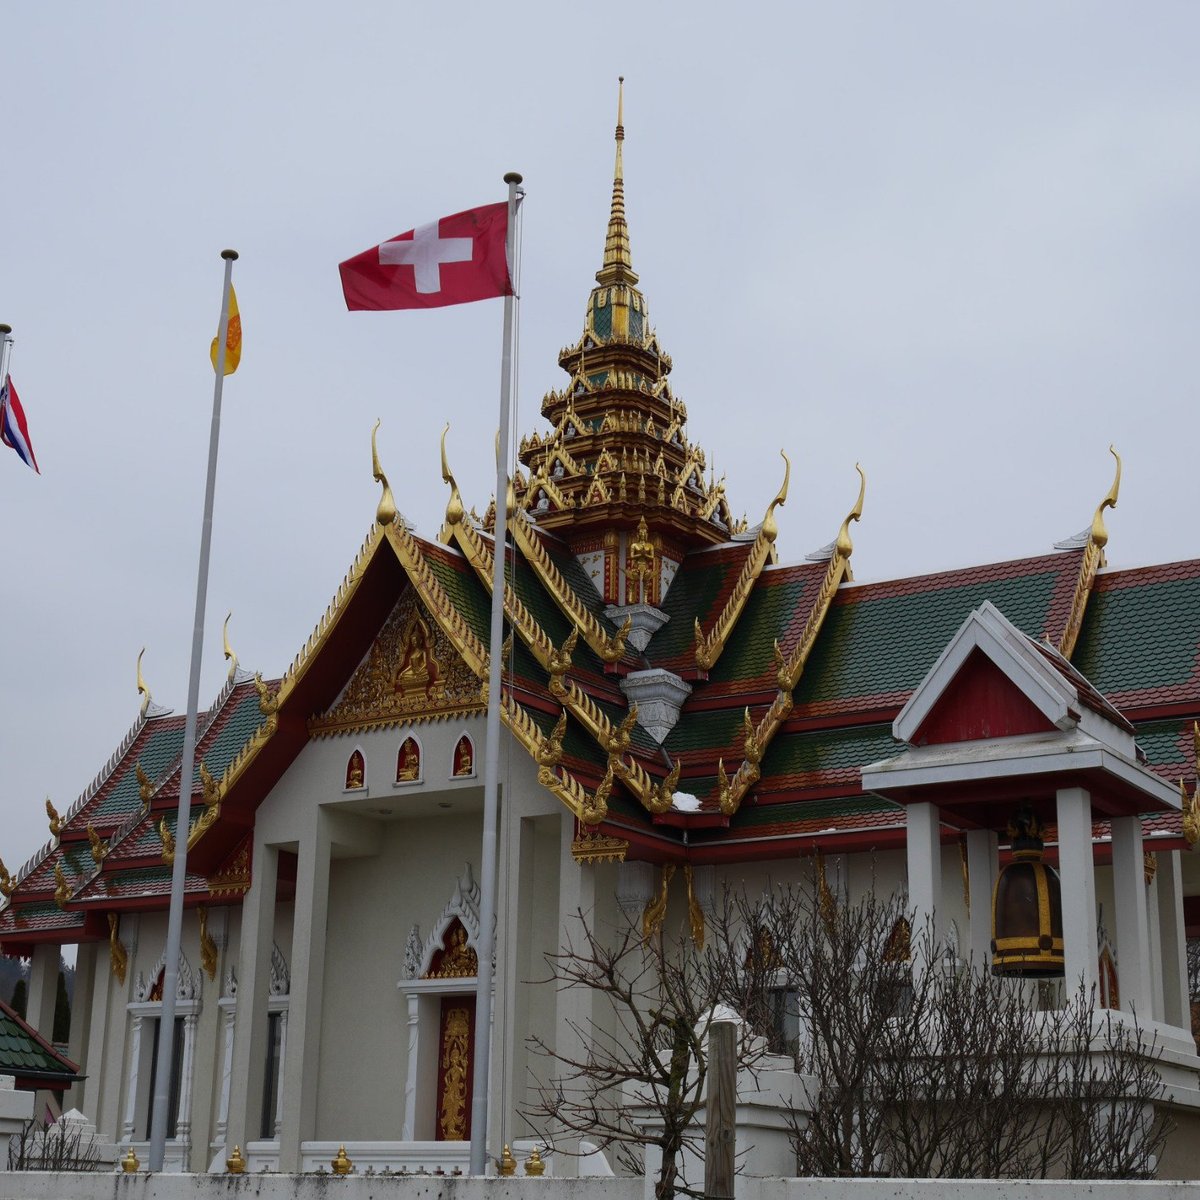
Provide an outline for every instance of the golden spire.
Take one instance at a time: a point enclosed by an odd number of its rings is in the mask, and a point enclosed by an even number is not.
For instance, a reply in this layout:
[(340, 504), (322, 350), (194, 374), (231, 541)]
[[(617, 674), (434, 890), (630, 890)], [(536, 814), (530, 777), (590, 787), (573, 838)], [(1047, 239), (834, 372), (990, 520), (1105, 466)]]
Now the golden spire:
[(451, 495), (447, 505), (445, 519), (447, 526), (452, 526), (462, 521), (465, 511), (458, 486), (449, 467), (446, 450), (446, 437), (450, 427), (447, 422), (441, 437), (441, 464), (443, 481), (451, 487)]
[(633, 286), (637, 284), (638, 277), (632, 268), (628, 229), (625, 217), (623, 174), (623, 76), (619, 76), (618, 112), (615, 136), (616, 145), (614, 173), (611, 207), (604, 252), (603, 265), (596, 275), (597, 282), (603, 285), (622, 283)]
[(378, 506), (376, 520), (381, 526), (390, 524), (394, 521), (397, 514), (397, 510), (390, 486), (382, 470), (377, 450), (376, 439), (376, 432), (382, 420), (377, 419), (371, 435), (373, 478), (382, 485), (382, 492)]
[(238, 657), (230, 645), (228, 634), (228, 626), (232, 615), (231, 610), (226, 616), (223, 627), (223, 636), (224, 656), (230, 663), (228, 674), (228, 679), (232, 681), (235, 677), (239, 662)]

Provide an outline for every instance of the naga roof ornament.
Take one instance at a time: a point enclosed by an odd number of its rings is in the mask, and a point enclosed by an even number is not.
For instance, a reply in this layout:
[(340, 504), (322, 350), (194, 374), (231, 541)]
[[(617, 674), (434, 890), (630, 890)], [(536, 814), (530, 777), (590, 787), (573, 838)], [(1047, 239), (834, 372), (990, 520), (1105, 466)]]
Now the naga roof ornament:
[(1087, 535), (1069, 617), (1058, 643), (1059, 652), (1067, 659), (1071, 657), (1078, 639), (1094, 581), (1099, 568), (1105, 565), (1104, 549), (1108, 540), (1108, 533), (1103, 516), (1104, 510), (1117, 506), (1122, 470), (1122, 460), (1112, 445), (1108, 447), (1116, 462), (1115, 476), (1112, 485), (1095, 510)]

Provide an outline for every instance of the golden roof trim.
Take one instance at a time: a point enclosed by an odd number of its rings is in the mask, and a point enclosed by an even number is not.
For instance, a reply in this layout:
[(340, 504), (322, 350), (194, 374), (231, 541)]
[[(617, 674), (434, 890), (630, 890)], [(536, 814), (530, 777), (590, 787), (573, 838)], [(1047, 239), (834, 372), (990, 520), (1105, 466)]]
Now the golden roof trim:
[(747, 792), (761, 777), (760, 762), (769, 744), (793, 709), (792, 694), (799, 681), (836, 593), (844, 579), (848, 578), (853, 545), (849, 535), (849, 523), (860, 520), (865, 496), (865, 472), (856, 464), (860, 479), (859, 497), (840, 527), (824, 578), (797, 644), (786, 657), (775, 642), (778, 693), (756, 726), (752, 723), (748, 707), (744, 714), (743, 761), (731, 779), (725, 774), (723, 761), (718, 764), (718, 801), (722, 815), (731, 816), (736, 813)]
[(585, 830), (579, 837), (573, 840), (571, 848), (572, 857), (576, 863), (585, 863), (624, 862), (630, 845), (627, 840), (617, 837), (607, 836)]
[(785, 475), (781, 488), (766, 510), (762, 524), (728, 600), (709, 633), (704, 633), (698, 618), (695, 622), (695, 658), (700, 671), (710, 671), (721, 655), (748, 601), (758, 577), (774, 551), (774, 543), (778, 535), (778, 527), (774, 515), (775, 508), (786, 503), (790, 473), (790, 461), (785, 453), (781, 450), (785, 465)]
[(1103, 518), (1105, 508), (1115, 508), (1118, 499), (1122, 468), (1121, 458), (1111, 444), (1109, 449), (1116, 461), (1115, 477), (1109, 490), (1096, 509), (1089, 530), (1087, 542), (1084, 548), (1069, 617), (1058, 643), (1058, 650), (1068, 661), (1073, 653), (1080, 633), (1092, 587), (1098, 570), (1105, 562), (1104, 549), (1108, 540), (1108, 533)]

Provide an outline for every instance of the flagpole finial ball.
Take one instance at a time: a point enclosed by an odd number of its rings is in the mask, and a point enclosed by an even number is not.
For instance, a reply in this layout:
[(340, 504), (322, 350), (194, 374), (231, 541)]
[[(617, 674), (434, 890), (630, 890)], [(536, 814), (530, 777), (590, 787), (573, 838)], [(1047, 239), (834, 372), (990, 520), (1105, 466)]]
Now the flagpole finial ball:
[(221, 257), (226, 260), (235, 261), (240, 257), (237, 251), (232, 249), (226, 249), (221, 252)]
[(0, 323), (0, 336), (6, 336), (12, 332), (12, 327), (5, 323)]
[(516, 172), (509, 172), (504, 175), (503, 179), (505, 183), (514, 184), (519, 184), (523, 182), (523, 178), (522, 175)]

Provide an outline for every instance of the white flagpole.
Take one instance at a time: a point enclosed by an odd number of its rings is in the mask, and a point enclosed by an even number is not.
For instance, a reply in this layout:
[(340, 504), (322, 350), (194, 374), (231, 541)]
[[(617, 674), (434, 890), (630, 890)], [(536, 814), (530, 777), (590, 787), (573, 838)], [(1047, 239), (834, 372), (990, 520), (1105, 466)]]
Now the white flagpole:
[(178, 812), (164, 967), (162, 1003), (157, 1042), (156, 1072), (151, 1114), (151, 1134), (148, 1169), (154, 1173), (163, 1170), (168, 1118), (177, 988), (196, 737), (200, 674), (210, 555), (212, 522), (229, 312), (232, 264), (238, 257), (236, 250), (222, 250), (225, 268), (218, 334), (218, 349), (199, 563), (186, 722), (181, 760)]
[(2, 388), (7, 380), (11, 357), (11, 350), (13, 343), (12, 334), (12, 327), (6, 323), (0, 323), (0, 388)]
[[(513, 363), (514, 308), (517, 296), (505, 295), (504, 311), (494, 536), (494, 559), (490, 633), (490, 659), (485, 754), (481, 877), (480, 932), (478, 953), (469, 1172), (476, 1177), (486, 1173), (494, 940), (497, 882), (498, 802), (503, 622), (503, 602), (506, 550), (508, 475), (508, 451)], [(515, 280), (514, 257), (516, 207), (521, 175), (511, 171), (503, 177), (509, 188), (505, 256), (512, 276)]]

